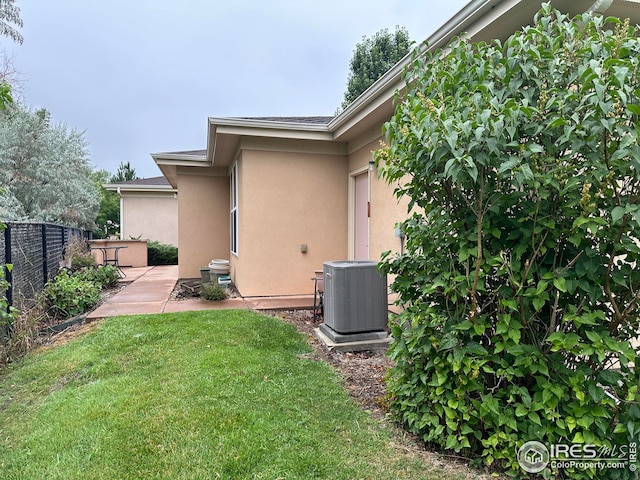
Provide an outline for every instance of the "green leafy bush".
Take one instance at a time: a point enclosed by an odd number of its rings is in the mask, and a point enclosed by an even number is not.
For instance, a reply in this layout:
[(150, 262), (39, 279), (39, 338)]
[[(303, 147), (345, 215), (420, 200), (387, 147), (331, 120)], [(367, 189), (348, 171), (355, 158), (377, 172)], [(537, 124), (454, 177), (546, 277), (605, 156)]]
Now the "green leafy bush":
[(226, 287), (220, 284), (213, 282), (203, 284), (201, 289), (200, 296), (207, 300), (211, 300), (215, 301), (222, 300), (226, 298)]
[(112, 265), (105, 265), (107, 266), (90, 267), (86, 267), (75, 273), (76, 276), (83, 280), (94, 283), (101, 289), (105, 289), (118, 285), (119, 275), (117, 268)]
[(86, 241), (74, 237), (66, 247), (64, 265), (72, 271), (75, 271), (83, 268), (95, 266), (96, 264), (95, 260)]
[[(396, 186), (396, 195), (409, 197), (411, 217), (402, 225), (407, 241), (404, 255), (385, 254), (381, 267), (396, 276), (393, 287), (405, 309), (393, 322), (390, 354), (396, 363), (389, 376), (390, 405), (397, 418), (431, 445), (470, 456), (519, 478), (530, 478), (518, 465), (516, 451), (528, 440), (546, 444), (591, 444), (605, 452), (637, 442), (640, 426), (637, 354), (630, 342), (639, 332), (640, 262), (640, 42), (637, 30), (622, 22), (584, 15), (572, 20), (545, 5), (533, 26), (513, 35), (505, 43), (473, 44), (461, 39), (452, 43), (449, 51), (415, 58), (406, 76), (407, 90), (385, 128), (388, 144), (375, 154), (384, 177)], [(630, 478), (628, 470), (571, 469), (540, 472), (544, 478)]]
[(148, 265), (152, 266), (159, 265), (174, 265), (178, 264), (178, 248), (172, 245), (162, 243), (155, 241), (150, 241), (147, 243), (148, 253)]
[(71, 259), (71, 269), (74, 270), (95, 266), (96, 264), (94, 257), (89, 253), (75, 253)]
[(9, 271), (13, 268), (11, 264), (0, 264), (0, 340), (8, 332), (15, 317), (16, 319), (17, 311), (14, 307), (10, 306), (7, 298), (6, 293), (10, 286), (9, 282), (6, 280), (5, 269)]
[(92, 281), (85, 280), (79, 275), (70, 275), (66, 270), (62, 270), (53, 281), (47, 283), (43, 292), (43, 297), (54, 315), (61, 318), (69, 318), (80, 314), (97, 305), (100, 299), (100, 287)]

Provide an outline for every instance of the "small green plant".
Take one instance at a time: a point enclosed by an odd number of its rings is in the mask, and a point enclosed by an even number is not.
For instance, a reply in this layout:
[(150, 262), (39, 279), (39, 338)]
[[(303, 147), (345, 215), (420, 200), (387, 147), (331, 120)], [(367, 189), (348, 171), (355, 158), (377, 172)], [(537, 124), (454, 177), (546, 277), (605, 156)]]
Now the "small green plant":
[(95, 260), (93, 256), (89, 254), (83, 254), (77, 253), (72, 257), (71, 262), (71, 269), (74, 270), (95, 266), (96, 264)]
[[(10, 306), (6, 293), (10, 287), (10, 283), (7, 281), (5, 271), (10, 272), (12, 268), (12, 264), (0, 264), (0, 365), (4, 363), (8, 346), (9, 335), (16, 317), (17, 319), (18, 311), (12, 306)], [(6, 225), (0, 222), (0, 233), (6, 228)]]
[(149, 241), (147, 245), (148, 251), (148, 265), (152, 266), (159, 265), (174, 265), (178, 264), (178, 248), (172, 245), (162, 243), (155, 241)]
[(8, 300), (6, 296), (6, 292), (10, 285), (5, 276), (5, 268), (11, 270), (11, 264), (6, 265), (0, 264), (0, 366), (8, 362), (12, 356), (12, 335), (15, 335), (16, 320), (19, 313), (17, 309), (9, 305)]
[(10, 285), (5, 276), (5, 268), (11, 272), (12, 264), (0, 264), (0, 293), (1, 291), (0, 300), (0, 338), (10, 326), (17, 314), (17, 310), (13, 307), (9, 305), (8, 299), (6, 293)]
[(5, 338), (0, 343), (0, 369), (6, 364), (17, 361), (38, 345), (39, 341), (40, 320), (42, 320), (43, 315), (38, 305), (16, 312), (11, 324), (10, 335)]
[(64, 318), (68, 318), (81, 314), (96, 305), (100, 299), (100, 289), (97, 284), (82, 278), (78, 275), (70, 275), (66, 270), (62, 270), (55, 278), (52, 282), (47, 283), (43, 293), (45, 299), (54, 316)]
[(215, 301), (222, 300), (226, 298), (226, 288), (223, 286), (213, 282), (203, 284), (200, 296), (207, 300), (211, 300)]
[(74, 237), (66, 247), (64, 260), (63, 264), (70, 270), (75, 271), (87, 267), (95, 266), (96, 264), (95, 260), (90, 251), (86, 242), (75, 238)]
[(86, 267), (77, 272), (76, 276), (83, 280), (94, 283), (101, 289), (111, 288), (118, 284), (119, 276), (117, 268), (112, 265), (105, 265), (107, 266), (90, 267)]

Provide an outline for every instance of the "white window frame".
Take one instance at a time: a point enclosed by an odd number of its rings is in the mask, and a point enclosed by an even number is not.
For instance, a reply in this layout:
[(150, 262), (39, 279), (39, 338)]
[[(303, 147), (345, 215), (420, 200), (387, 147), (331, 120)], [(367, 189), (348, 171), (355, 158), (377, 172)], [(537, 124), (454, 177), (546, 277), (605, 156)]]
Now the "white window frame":
[(231, 168), (230, 175), (230, 243), (230, 252), (238, 257), (238, 175), (237, 160)]

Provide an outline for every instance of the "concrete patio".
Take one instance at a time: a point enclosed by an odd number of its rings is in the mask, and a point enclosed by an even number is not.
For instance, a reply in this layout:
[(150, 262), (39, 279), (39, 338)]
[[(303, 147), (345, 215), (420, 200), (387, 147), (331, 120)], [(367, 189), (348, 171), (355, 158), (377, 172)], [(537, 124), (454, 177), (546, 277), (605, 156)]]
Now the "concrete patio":
[(298, 309), (311, 309), (313, 305), (313, 295), (282, 297), (240, 297), (217, 301), (208, 301), (199, 299), (181, 300), (174, 300), (170, 298), (178, 279), (178, 266), (156, 266), (152, 267), (122, 268), (125, 275), (121, 281), (129, 285), (108, 299), (95, 310), (87, 315), (87, 321), (97, 320), (102, 318), (125, 315), (224, 309), (253, 309), (257, 310)]

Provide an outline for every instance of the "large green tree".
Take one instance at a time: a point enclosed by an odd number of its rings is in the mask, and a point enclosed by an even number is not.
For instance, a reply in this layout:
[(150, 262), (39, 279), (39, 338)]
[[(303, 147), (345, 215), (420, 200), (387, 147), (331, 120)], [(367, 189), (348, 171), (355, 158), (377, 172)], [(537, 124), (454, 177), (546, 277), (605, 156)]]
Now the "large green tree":
[[(401, 225), (407, 240), (405, 254), (385, 256), (381, 267), (396, 276), (393, 285), (404, 311), (393, 321), (391, 354), (396, 363), (389, 377), (391, 408), (402, 422), (428, 442), (506, 470), (514, 477), (531, 478), (518, 464), (516, 453), (528, 441), (557, 444), (594, 445), (600, 455), (621, 454), (640, 434), (638, 353), (630, 342), (639, 332), (640, 294), (640, 32), (619, 20), (584, 15), (571, 19), (546, 5), (530, 26), (501, 43), (474, 44), (462, 39), (452, 43), (447, 51), (415, 58), (406, 77), (406, 90), (385, 130), (388, 145), (376, 154), (384, 177), (395, 185), (397, 195), (410, 197), (411, 217)], [(632, 478), (630, 469), (584, 469), (577, 467), (553, 472), (549, 468), (539, 473), (545, 478)]]
[(406, 28), (398, 26), (392, 34), (386, 29), (381, 30), (371, 37), (364, 36), (361, 42), (357, 44), (349, 65), (350, 69), (347, 83), (347, 87), (341, 107), (344, 109), (377, 80), (408, 53), (411, 45), (409, 34)]
[(34, 111), (18, 105), (12, 105), (0, 114), (0, 189), (4, 190), (0, 198), (0, 217), (4, 220), (30, 220), (54, 222), (92, 229), (99, 205), (99, 193), (91, 178), (89, 155), (83, 132), (69, 128), (65, 125), (51, 123), (49, 111), (42, 109)]

